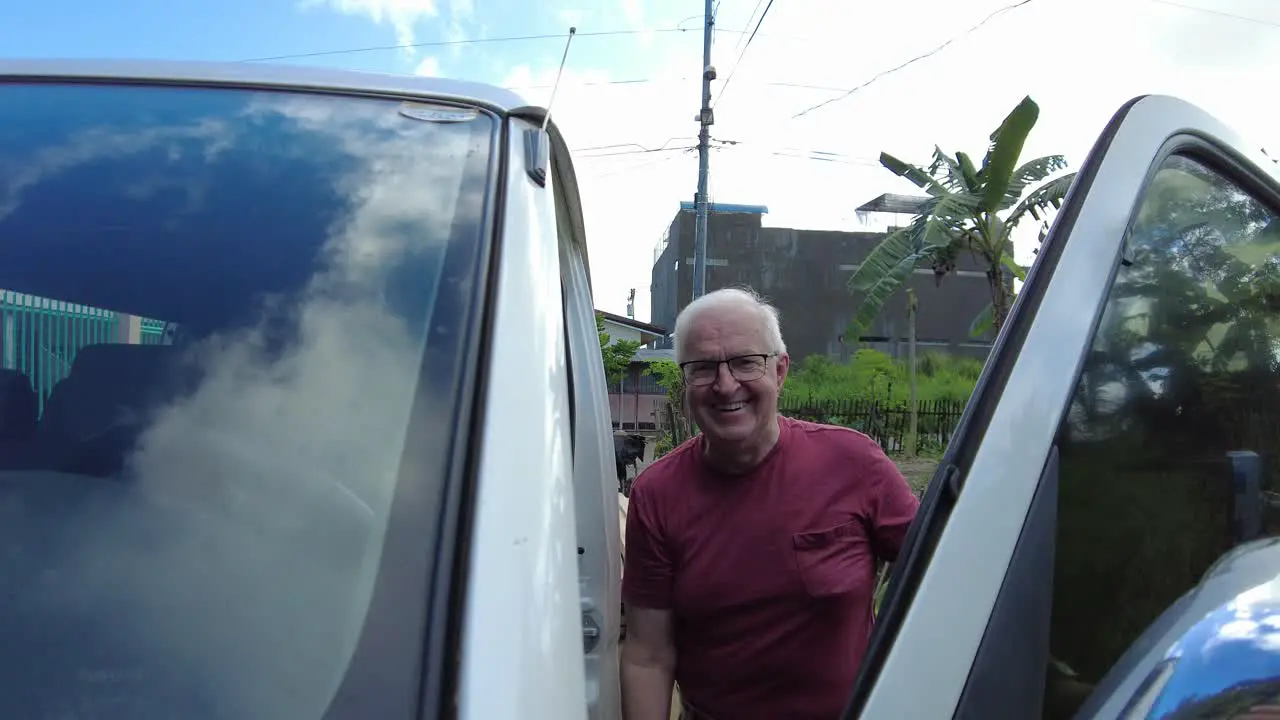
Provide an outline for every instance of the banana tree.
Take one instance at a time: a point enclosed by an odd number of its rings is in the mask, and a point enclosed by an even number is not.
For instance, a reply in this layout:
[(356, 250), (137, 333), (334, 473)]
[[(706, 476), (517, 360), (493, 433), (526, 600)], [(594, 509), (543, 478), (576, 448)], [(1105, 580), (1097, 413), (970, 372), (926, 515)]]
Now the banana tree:
[(1024, 272), (1014, 260), (1012, 233), (1028, 217), (1045, 224), (1050, 208), (1060, 208), (1074, 178), (1074, 172), (1048, 179), (1068, 166), (1063, 155), (1044, 156), (1018, 164), (1025, 142), (1039, 117), (1039, 106), (1028, 96), (1021, 101), (990, 136), (990, 144), (980, 167), (964, 151), (949, 155), (935, 146), (932, 162), (926, 167), (912, 165), (883, 152), (879, 161), (889, 170), (913, 183), (929, 194), (910, 223), (886, 236), (863, 261), (849, 282), (850, 290), (863, 296), (850, 326), (853, 337), (858, 337), (872, 324), (892, 295), (904, 284), (916, 268), (928, 264), (939, 284), (954, 268), (963, 252), (969, 252), (985, 270), (992, 303), (975, 321), (970, 331), (979, 332), (987, 319), (998, 330), (1007, 318), (1012, 302), (1012, 288), (1007, 275), (1024, 278)]

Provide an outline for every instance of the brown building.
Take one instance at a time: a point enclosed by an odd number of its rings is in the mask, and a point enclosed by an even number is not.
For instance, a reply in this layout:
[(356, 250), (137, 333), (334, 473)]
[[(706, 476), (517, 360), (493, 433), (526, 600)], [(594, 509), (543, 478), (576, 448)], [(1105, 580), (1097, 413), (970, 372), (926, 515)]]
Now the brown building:
[[(856, 267), (882, 239), (885, 233), (820, 231), (762, 227), (765, 206), (712, 204), (708, 221), (707, 292), (730, 286), (749, 286), (778, 306), (789, 351), (796, 361), (815, 354), (846, 360), (853, 348), (844, 335), (859, 300), (846, 287)], [(930, 267), (918, 268), (908, 282), (918, 297), (917, 340), (919, 351), (939, 350), (985, 358), (993, 337), (970, 338), (969, 329), (974, 318), (990, 303), (985, 272), (965, 253), (956, 270), (937, 285)], [(693, 202), (684, 202), (656, 248), (651, 283), (651, 322), (673, 329), (676, 315), (691, 300), (695, 217)], [(865, 346), (897, 356), (905, 355), (908, 330), (905, 289), (895, 295), (874, 324), (861, 336)], [(861, 207), (858, 211), (909, 214), (917, 198), (884, 195)], [(657, 346), (670, 347), (670, 336)]]

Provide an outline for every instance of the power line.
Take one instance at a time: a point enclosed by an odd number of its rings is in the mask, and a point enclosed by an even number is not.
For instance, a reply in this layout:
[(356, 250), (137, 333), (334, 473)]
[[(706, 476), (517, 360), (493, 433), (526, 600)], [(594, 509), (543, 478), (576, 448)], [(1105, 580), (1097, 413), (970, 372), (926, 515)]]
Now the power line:
[(931, 50), (908, 60), (892, 68), (882, 71), (866, 81), (840, 95), (812, 106), (792, 116), (792, 119), (796, 119), (821, 108), (844, 99), (891, 74), (907, 67), (919, 61), (932, 57), (956, 41), (965, 37), (981, 28), (991, 20), (1002, 14), (1029, 4), (1035, 0), (1023, 0), (1001, 8), (989, 14), (979, 22), (958, 35), (953, 36)]
[[(235, 61), (243, 63), (260, 62), (385, 51), (422, 48), (524, 41), (547, 40), (564, 40), (564, 33), (543, 34), (450, 40), (348, 48), (324, 51), (249, 58)], [(664, 34), (693, 32), (692, 28), (668, 27), (670, 28), (629, 29), (598, 31), (581, 31), (576, 33), (577, 37), (606, 37), (649, 34)], [(742, 34), (746, 30), (719, 30), (723, 32)]]
[(645, 151), (655, 151), (664, 150), (670, 147), (673, 142), (681, 140), (693, 140), (697, 138), (690, 136), (675, 136), (669, 138), (656, 148), (649, 148), (636, 143), (622, 143), (573, 149), (572, 152), (587, 152), (597, 150), (609, 150), (621, 148), (635, 148)]
[[(747, 20), (746, 25), (750, 26), (760, 8), (763, 4), (765, 0), (757, 0), (756, 4), (753, 9)], [(740, 35), (731, 52), (737, 52), (740, 48), (746, 36), (746, 32)]]
[[(1016, 4), (999, 9), (986, 17), (981, 22), (926, 53), (878, 74), (869, 80), (851, 89), (832, 86), (775, 81), (744, 81), (759, 85), (841, 93), (838, 97), (832, 98), (796, 114), (792, 118), (798, 118), (830, 103), (838, 101), (907, 66), (936, 54), (950, 44), (973, 32), (998, 15), (1026, 4), (1032, 0), (1025, 0)], [(1280, 27), (1280, 23), (1166, 0), (1146, 0), (1153, 3), (1191, 11), (1204, 13), (1270, 27)], [(676, 78), (637, 78), (576, 83), (574, 87), (629, 85), (669, 82), (685, 82), (694, 78), (684, 76)], [(735, 47), (735, 51), (750, 33), (744, 30), (725, 30), (716, 28), (714, 32), (731, 32), (739, 35), (739, 42)], [(549, 89), (550, 84), (536, 85), (510, 86), (511, 90)], [(757, 9), (765, 0), (758, 0)], [(764, 36), (775, 37), (766, 32)]]
[[(712, 139), (714, 150), (728, 150), (743, 147), (748, 150), (782, 157), (878, 167), (882, 167), (878, 159), (848, 155), (842, 152), (791, 147), (778, 147), (756, 143), (751, 141)], [(696, 145), (672, 145), (678, 141), (688, 141), (696, 138), (684, 136), (670, 138), (658, 147), (649, 147), (636, 143), (617, 143), (571, 149), (576, 159), (582, 159), (663, 153), (677, 153), (688, 152), (696, 149)]]
[(1248, 22), (1270, 27), (1280, 27), (1280, 22), (1269, 21), (1258, 18), (1250, 17), (1207, 8), (1183, 4), (1169, 0), (1147, 0), (1154, 3), (1182, 9), (1192, 11)]
[(684, 153), (675, 155), (665, 155), (654, 159), (620, 168), (614, 169), (604, 173), (594, 174), (591, 176), (593, 180), (599, 180), (621, 174), (638, 172), (643, 169), (681, 159), (692, 153), (697, 147), (690, 147), (688, 148), (683, 148)]
[(741, 147), (749, 151), (790, 158), (864, 166), (882, 168), (883, 166), (878, 159), (849, 155), (841, 152), (826, 150), (807, 149), (791, 147), (776, 147), (749, 141), (733, 140), (715, 140), (719, 144), (716, 149), (721, 150), (735, 149)]
[(719, 92), (715, 100), (712, 104), (713, 108), (723, 96), (734, 76), (759, 29), (768, 12), (771, 8), (774, 0), (769, 0), (744, 45)]
[(575, 155), (575, 159), (583, 159), (637, 155), (678, 152), (683, 152), (695, 149), (695, 146), (683, 146), (679, 147), (670, 147), (646, 149), (642, 149), (624, 150), (611, 152)]
[[(668, 82), (685, 82), (696, 79), (690, 76), (682, 76), (680, 77), (639, 78), (595, 81), (574, 83), (573, 87), (631, 85)], [(831, 86), (775, 81), (758, 81), (744, 80), (744, 82), (775, 87), (784, 87), (829, 92), (845, 92), (847, 88)], [(521, 90), (544, 89), (550, 88), (551, 84), (507, 86), (508, 90)]]

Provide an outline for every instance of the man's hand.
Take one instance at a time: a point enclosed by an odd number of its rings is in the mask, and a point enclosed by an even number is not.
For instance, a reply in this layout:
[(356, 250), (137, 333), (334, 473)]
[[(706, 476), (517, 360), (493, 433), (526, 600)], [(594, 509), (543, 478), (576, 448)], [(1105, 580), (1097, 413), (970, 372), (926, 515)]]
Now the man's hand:
[(627, 618), (627, 638), (622, 644), (621, 663), (622, 702), (624, 720), (669, 720), (676, 655), (671, 611), (628, 606), (626, 610)]

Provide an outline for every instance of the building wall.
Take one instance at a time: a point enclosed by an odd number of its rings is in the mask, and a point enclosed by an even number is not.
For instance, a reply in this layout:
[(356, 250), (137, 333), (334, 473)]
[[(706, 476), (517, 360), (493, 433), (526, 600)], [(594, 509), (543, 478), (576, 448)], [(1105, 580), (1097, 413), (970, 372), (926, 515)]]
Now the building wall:
[[(884, 234), (801, 230), (761, 227), (761, 215), (746, 213), (716, 213), (709, 217), (707, 291), (730, 286), (749, 286), (771, 301), (780, 310), (784, 335), (791, 355), (797, 360), (817, 354), (846, 360), (852, 349), (843, 336), (859, 300), (846, 289), (855, 268), (880, 241)], [(935, 349), (985, 358), (992, 338), (971, 339), (968, 332), (971, 322), (990, 302), (986, 276), (968, 255), (963, 255), (957, 271), (937, 284), (929, 267), (918, 269), (908, 282), (918, 297), (917, 336), (923, 350)], [(675, 315), (691, 299), (694, 213), (682, 210), (673, 220), (668, 245), (655, 262), (651, 290), (651, 322), (666, 327), (674, 327)], [(874, 325), (864, 333), (866, 345), (898, 356), (906, 353), (907, 321), (905, 289), (897, 292)]]
[(622, 340), (634, 341), (643, 343), (642, 332), (635, 328), (615, 323), (605, 319), (603, 322), (604, 330), (610, 337), (610, 345)]
[(666, 392), (653, 377), (646, 374), (647, 364), (643, 362), (633, 361), (629, 371), (619, 386), (609, 387), (609, 403), (613, 428), (620, 430), (652, 431), (662, 424), (666, 403)]

